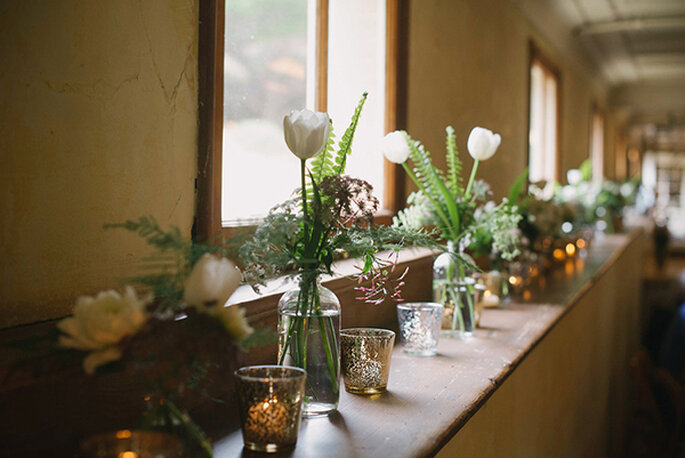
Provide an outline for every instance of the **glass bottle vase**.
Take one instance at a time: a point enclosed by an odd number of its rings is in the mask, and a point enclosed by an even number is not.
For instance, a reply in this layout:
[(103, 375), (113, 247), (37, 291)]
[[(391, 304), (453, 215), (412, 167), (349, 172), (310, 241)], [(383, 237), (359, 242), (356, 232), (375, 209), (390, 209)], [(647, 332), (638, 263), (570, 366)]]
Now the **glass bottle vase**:
[(458, 337), (465, 338), (471, 336), (477, 324), (477, 306), (481, 301), (481, 297), (484, 287), (476, 283), (475, 279), (467, 275), (465, 267), (460, 258), (466, 255), (457, 253), (456, 246), (453, 242), (448, 242), (446, 251), (437, 257), (433, 265), (433, 301), (443, 305), (442, 334), (448, 337)]
[(333, 292), (319, 284), (317, 273), (303, 272), (299, 280), (299, 287), (286, 292), (281, 298), (278, 305), (279, 327), (278, 364), (299, 367), (306, 370), (307, 374), (303, 412), (303, 416), (314, 416), (327, 414), (337, 408), (340, 388), (339, 379), (340, 372), (339, 347), (340, 319), (340, 302)]

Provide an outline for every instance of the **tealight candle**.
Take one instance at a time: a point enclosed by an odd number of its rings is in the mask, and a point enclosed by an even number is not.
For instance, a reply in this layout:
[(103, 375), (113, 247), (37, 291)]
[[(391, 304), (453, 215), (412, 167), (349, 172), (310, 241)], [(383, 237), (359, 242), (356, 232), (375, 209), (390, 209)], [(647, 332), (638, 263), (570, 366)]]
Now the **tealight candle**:
[(238, 396), (242, 430), (245, 447), (251, 450), (272, 453), (293, 448), (296, 443), (300, 419), (306, 372), (299, 368), (279, 366), (253, 366), (241, 368), (236, 372), (236, 389)]

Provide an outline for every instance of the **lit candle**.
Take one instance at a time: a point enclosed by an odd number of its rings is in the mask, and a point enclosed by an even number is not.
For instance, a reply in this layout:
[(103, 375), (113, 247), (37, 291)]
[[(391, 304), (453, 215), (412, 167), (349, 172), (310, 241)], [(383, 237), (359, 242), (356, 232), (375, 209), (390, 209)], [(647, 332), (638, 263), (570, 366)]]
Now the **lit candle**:
[(264, 399), (264, 401), (250, 407), (247, 412), (247, 417), (245, 421), (245, 433), (253, 442), (278, 443), (287, 443), (289, 439), (286, 434), (288, 427), (288, 413), (286, 408), (280, 403), (275, 395), (272, 399)]

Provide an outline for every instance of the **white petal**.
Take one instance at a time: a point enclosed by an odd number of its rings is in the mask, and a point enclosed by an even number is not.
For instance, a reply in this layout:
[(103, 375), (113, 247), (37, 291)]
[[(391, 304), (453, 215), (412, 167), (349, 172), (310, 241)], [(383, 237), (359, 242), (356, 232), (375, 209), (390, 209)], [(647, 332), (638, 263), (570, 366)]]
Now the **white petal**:
[(410, 151), (405, 134), (401, 131), (395, 131), (387, 134), (383, 139), (381, 143), (381, 150), (388, 161), (395, 163), (400, 164), (405, 162), (409, 157)]

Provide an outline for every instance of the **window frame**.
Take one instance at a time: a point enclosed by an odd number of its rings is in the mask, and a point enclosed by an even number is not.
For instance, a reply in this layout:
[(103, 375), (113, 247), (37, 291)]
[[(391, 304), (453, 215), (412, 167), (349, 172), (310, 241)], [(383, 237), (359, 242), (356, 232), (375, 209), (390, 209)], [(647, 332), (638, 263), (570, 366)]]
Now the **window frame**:
[(562, 74), (559, 66), (531, 39), (529, 42), (528, 62), (527, 69), (528, 100), (527, 107), (527, 121), (526, 140), (525, 144), (527, 145), (526, 164), (527, 169), (530, 170), (530, 132), (532, 120), (531, 114), (532, 92), (532, 70), (535, 63), (539, 63), (542, 67), (546, 74), (550, 75), (555, 79), (556, 85), (556, 124), (555, 128), (556, 132), (554, 161), (555, 160), (554, 174), (553, 181), (559, 181), (561, 166), (561, 159), (562, 119), (563, 107), (562, 92)]
[[(223, 91), (225, 0), (207, 0), (200, 2), (199, 50), (198, 55), (199, 84), (198, 93), (199, 124), (198, 141), (198, 168), (196, 181), (197, 203), (192, 232), (193, 236), (207, 241), (221, 235), (227, 239), (234, 235), (236, 227), (222, 227), (221, 215), (223, 111), (224, 96)], [(406, 127), (407, 60), (408, 0), (386, 0), (385, 125), (386, 132)], [(316, 49), (316, 59), (315, 106), (318, 111), (326, 111), (328, 43), (329, 0), (317, 0)], [(376, 219), (379, 224), (389, 224), (394, 214), (403, 207), (405, 192), (405, 179), (400, 166), (384, 160), (385, 195), (385, 209), (379, 212)]]

